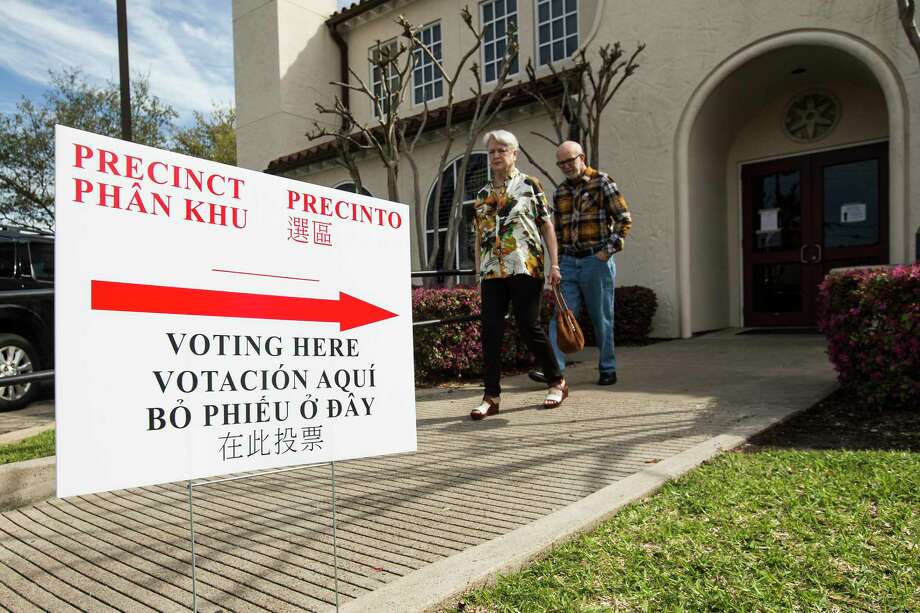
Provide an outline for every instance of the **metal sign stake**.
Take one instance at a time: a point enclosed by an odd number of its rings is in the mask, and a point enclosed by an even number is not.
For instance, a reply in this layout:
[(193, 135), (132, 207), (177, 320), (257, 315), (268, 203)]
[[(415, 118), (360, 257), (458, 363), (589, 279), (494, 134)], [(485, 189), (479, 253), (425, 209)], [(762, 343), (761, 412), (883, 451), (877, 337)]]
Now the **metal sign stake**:
[[(195, 537), (193, 505), (193, 490), (195, 485), (202, 486), (210, 486), (216, 484), (293, 471), (304, 469), (305, 465), (289, 467), (205, 481), (200, 481), (196, 484), (191, 480), (187, 482), (190, 532), (193, 604), (192, 610), (197, 613), (197, 585)], [(337, 525), (335, 479), (335, 462), (330, 462), (332, 485), (332, 525), (334, 568), (334, 583), (336, 611), (339, 611), (339, 571), (337, 545)]]
[(332, 527), (333, 543), (334, 565), (334, 575), (335, 595), (336, 611), (339, 612), (339, 596), (338, 573), (337, 537), (336, 504), (335, 475), (335, 462), (331, 460), (330, 464), (331, 468), (332, 490)]
[(190, 526), (191, 557), (192, 579), (193, 605), (192, 609), (194, 613), (197, 613), (197, 588), (196, 565), (195, 538), (193, 508), (193, 484), (191, 480), (188, 483), (188, 498)]

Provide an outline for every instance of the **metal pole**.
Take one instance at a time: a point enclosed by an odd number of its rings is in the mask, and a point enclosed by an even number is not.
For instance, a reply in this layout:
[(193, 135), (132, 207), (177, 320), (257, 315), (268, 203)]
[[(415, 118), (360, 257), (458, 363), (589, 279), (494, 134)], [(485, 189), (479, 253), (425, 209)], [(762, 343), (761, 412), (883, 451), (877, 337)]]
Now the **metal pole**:
[(132, 141), (131, 109), (130, 98), (130, 82), (128, 48), (128, 38), (126, 8), (126, 0), (116, 0), (117, 16), (118, 47), (119, 55), (120, 83), (121, 121), (121, 135), (123, 140)]
[(193, 485), (191, 479), (188, 483), (188, 496), (189, 508), (190, 530), (191, 552), (192, 583), (193, 599), (193, 612), (197, 613), (197, 588), (196, 565), (195, 540), (193, 509)]
[(336, 611), (339, 612), (339, 597), (338, 574), (337, 539), (336, 504), (335, 475), (335, 461), (330, 462), (331, 467), (332, 485), (332, 518), (333, 540), (334, 564), (334, 576)]

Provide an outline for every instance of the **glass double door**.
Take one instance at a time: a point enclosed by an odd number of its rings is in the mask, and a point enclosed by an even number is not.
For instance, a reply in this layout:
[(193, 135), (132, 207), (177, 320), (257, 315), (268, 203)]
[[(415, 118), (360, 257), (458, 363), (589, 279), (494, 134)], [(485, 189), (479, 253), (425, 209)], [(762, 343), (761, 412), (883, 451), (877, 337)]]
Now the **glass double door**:
[(883, 264), (888, 262), (887, 175), (887, 143), (882, 143), (742, 166), (743, 247), (744, 267), (744, 322), (746, 326), (815, 326), (817, 286), (830, 269), (847, 266)]

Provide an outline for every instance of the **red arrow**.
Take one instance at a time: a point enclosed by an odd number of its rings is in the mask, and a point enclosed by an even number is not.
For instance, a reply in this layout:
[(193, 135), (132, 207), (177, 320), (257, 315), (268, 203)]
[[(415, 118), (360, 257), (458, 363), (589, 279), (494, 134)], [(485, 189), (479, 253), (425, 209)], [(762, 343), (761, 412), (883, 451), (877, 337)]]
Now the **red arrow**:
[(91, 285), (91, 309), (97, 310), (121, 311), (206, 316), (305, 321), (340, 323), (340, 332), (391, 318), (396, 314), (341, 292), (337, 300), (268, 295), (92, 280)]

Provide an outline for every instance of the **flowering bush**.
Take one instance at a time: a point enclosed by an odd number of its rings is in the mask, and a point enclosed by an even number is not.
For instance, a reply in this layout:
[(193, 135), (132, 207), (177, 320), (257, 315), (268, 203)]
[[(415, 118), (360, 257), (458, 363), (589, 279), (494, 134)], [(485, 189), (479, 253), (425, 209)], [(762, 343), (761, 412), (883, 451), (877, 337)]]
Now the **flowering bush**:
[(920, 264), (890, 268), (847, 271), (828, 275), (818, 289), (819, 329), (827, 336), (829, 357), (837, 372), (841, 386), (855, 395), (864, 405), (877, 408), (907, 408), (920, 409)]
[[(414, 333), (414, 346), (416, 378), (421, 382), (449, 379), (478, 378), (482, 375), (481, 334), (479, 321), (415, 328)], [(634, 286), (617, 288), (615, 295), (615, 342), (641, 342), (646, 339), (657, 304), (654, 292), (647, 288)], [(457, 287), (433, 289), (420, 288), (412, 291), (413, 321), (423, 321), (480, 314), (479, 288)], [(525, 344), (518, 338), (513, 316), (506, 323), (503, 344), (503, 368), (508, 371), (524, 369), (532, 364), (532, 358)], [(545, 292), (541, 316), (545, 330), (553, 310), (552, 292)], [(589, 344), (593, 343), (593, 329), (587, 315), (583, 313), (581, 323)]]

